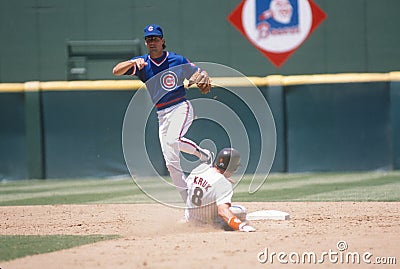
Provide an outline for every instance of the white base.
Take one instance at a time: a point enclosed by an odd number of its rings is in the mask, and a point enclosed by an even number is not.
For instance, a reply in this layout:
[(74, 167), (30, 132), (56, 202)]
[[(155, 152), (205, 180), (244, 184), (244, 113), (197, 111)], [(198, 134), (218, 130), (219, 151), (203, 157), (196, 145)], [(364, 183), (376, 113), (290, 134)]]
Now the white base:
[(246, 219), (249, 220), (264, 220), (268, 219), (275, 220), (288, 220), (290, 219), (290, 215), (287, 213), (282, 211), (272, 210), (260, 210), (262, 211), (257, 211), (250, 213), (248, 213)]

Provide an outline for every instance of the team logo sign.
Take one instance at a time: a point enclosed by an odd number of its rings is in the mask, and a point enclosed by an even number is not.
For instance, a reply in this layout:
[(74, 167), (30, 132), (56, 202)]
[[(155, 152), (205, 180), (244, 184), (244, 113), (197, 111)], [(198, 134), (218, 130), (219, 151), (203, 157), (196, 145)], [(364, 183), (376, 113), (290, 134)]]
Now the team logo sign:
[[(280, 37), (284, 35), (291, 38), (295, 41), (305, 38), (300, 34), (309, 32), (310, 21), (308, 16), (300, 31), (298, 1), (278, 0), (256, 1), (255, 4), (255, 22), (256, 20), (255, 29), (250, 25), (246, 25), (245, 29), (248, 36), (252, 38), (253, 41), (260, 41), (259, 45), (266, 49), (278, 52), (286, 50), (286, 49), (276, 45), (276, 37)], [(248, 4), (244, 7), (247, 9), (254, 9), (254, 5)], [(308, 14), (310, 12), (308, 5), (305, 9)], [(296, 42), (291, 42), (291, 46)]]
[(164, 90), (169, 91), (174, 90), (177, 86), (178, 81), (177, 76), (174, 72), (170, 71), (167, 71), (161, 75), (160, 80), (161, 85)]
[(243, 0), (235, 10), (228, 16), (228, 20), (265, 56), (276, 66), (280, 67), (311, 34), (327, 16), (312, 0)]

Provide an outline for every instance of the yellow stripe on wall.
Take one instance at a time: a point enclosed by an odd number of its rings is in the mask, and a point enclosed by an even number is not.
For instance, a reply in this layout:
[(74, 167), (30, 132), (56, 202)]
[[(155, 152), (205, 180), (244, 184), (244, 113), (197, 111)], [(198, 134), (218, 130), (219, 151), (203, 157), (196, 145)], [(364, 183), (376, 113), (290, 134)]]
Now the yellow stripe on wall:
[[(263, 77), (211, 77), (213, 87), (229, 87), (264, 86), (284, 86), (310, 84), (324, 84), (347, 83), (378, 82), (400, 81), (400, 71), (385, 73), (353, 73), (331, 74), (299, 75), (290, 76), (274, 75)], [(145, 86), (140, 80), (94, 80), (92, 81), (51, 81), (45, 82), (35, 81), (31, 81), (23, 83), (0, 83), (0, 92), (50, 91), (63, 91), (86, 90), (137, 90)]]

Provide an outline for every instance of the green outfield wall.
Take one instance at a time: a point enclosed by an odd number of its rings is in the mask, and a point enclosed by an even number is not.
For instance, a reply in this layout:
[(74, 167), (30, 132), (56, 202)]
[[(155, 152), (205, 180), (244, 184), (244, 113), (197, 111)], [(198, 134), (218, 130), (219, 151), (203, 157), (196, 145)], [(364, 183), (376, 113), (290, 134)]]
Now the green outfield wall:
[(391, 129), (392, 135), (391, 133), (392, 148), (393, 164), (394, 168), (399, 169), (400, 165), (400, 119), (399, 121), (400, 113), (400, 82), (392, 82), (390, 85), (390, 113), (391, 125)]
[[(100, 79), (114, 79), (111, 72), (112, 66), (122, 58), (145, 51), (142, 38), (144, 26), (149, 23), (158, 23), (164, 27), (167, 49), (186, 56), (193, 62), (213, 62), (229, 66), (248, 76), (264, 76), (274, 74), (286, 75), (361, 72), (387, 72), (399, 69), (400, 53), (398, 47), (400, 37), (398, 33), (400, 0), (312, 0), (329, 16), (279, 70), (257, 51), (228, 21), (227, 17), (241, 1), (241, 0), (117, 0), (25, 0), (21, 1), (3, 0), (0, 3), (0, 52), (0, 82), (47, 81), (77, 79), (89, 80)], [(91, 46), (77, 48), (77, 54), (69, 55), (68, 44), (72, 41), (90, 41)], [(136, 46), (129, 47), (127, 40), (139, 40), (140, 51)]]
[[(242, 91), (259, 90), (268, 102), (274, 117), (277, 136), (277, 149), (271, 172), (340, 171), (392, 170), (400, 168), (400, 73), (393, 72), (377, 74), (341, 74), (325, 75), (249, 77), (259, 88), (253, 90), (247, 85), (235, 85)], [(142, 84), (138, 81), (112, 81), (52, 82), (36, 82), (0, 84), (0, 179), (105, 177), (127, 175), (122, 145), (122, 127), (126, 110), (130, 101)], [(259, 147), (262, 137), (251, 107), (247, 106), (236, 96), (224, 89), (234, 83), (234, 78), (213, 78), (221, 86), (213, 88), (210, 94), (202, 95), (194, 87), (188, 90), (188, 99), (208, 98), (217, 100), (232, 108), (245, 126), (250, 143), (250, 158), (247, 168), (248, 173), (254, 172), (260, 153)], [(167, 174), (159, 145), (156, 114), (153, 109), (146, 126), (137, 126), (137, 136), (130, 138), (138, 143), (146, 143), (149, 157), (158, 173)], [(195, 121), (187, 134), (188, 138), (198, 142), (207, 139), (212, 140), (218, 149), (228, 146), (229, 133), (212, 121), (200, 119)]]
[(364, 83), (313, 85), (300, 85), (288, 87), (285, 92), (287, 128), (287, 164), (289, 172), (317, 170), (319, 171), (385, 169), (392, 169), (392, 153), (390, 101), (390, 89), (388, 83), (375, 82), (377, 83)]
[(28, 168), (26, 131), (25, 124), (25, 111), (24, 92), (20, 92), (16, 93), (12, 92), (4, 92), (0, 94), (0, 124), (1, 128), (0, 137), (0, 177), (3, 179), (16, 179), (29, 177)]

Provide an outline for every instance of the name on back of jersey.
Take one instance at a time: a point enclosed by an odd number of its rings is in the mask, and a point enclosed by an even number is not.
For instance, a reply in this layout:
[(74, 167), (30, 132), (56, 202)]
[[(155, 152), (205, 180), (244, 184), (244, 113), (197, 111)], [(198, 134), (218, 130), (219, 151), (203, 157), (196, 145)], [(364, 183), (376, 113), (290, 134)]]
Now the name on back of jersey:
[(212, 187), (208, 182), (208, 181), (200, 177), (196, 176), (195, 176), (193, 180), (193, 183), (202, 187), (206, 190), (204, 191), (208, 191), (208, 189)]

